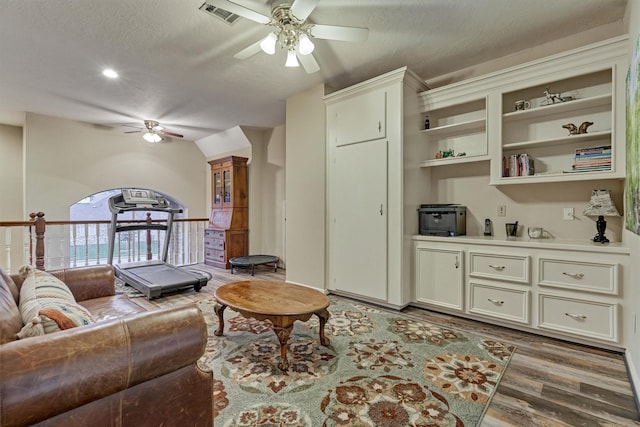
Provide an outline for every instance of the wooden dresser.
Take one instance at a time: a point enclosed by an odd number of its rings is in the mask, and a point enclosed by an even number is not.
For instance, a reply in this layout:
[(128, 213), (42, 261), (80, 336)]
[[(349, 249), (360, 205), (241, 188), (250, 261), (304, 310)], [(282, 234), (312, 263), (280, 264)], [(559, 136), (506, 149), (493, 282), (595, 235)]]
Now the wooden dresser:
[(229, 259), (240, 256), (248, 255), (248, 206), (247, 183), (247, 158), (232, 156), (209, 161), (211, 169), (211, 189), (212, 193), (211, 202), (212, 207), (209, 222), (209, 226), (204, 232), (205, 264), (226, 269), (230, 268)]

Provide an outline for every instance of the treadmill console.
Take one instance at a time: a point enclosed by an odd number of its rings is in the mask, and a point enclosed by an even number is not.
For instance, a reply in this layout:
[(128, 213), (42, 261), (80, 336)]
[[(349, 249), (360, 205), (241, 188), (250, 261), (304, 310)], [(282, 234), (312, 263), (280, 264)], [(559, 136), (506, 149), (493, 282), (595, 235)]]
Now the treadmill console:
[(124, 189), (121, 194), (110, 197), (109, 202), (109, 207), (113, 215), (114, 214), (122, 213), (127, 211), (146, 210), (157, 211), (171, 213), (182, 213), (182, 209), (171, 207), (170, 203), (165, 198), (157, 196), (152, 190)]
[(137, 190), (125, 189), (121, 191), (124, 202), (129, 205), (136, 205), (136, 207), (152, 207), (159, 204), (158, 199), (153, 191), (149, 190)]

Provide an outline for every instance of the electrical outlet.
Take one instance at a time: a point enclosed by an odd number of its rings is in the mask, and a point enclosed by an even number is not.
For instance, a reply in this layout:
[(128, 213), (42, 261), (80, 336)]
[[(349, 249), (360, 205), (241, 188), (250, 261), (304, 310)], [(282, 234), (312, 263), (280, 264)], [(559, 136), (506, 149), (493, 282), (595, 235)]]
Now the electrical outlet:
[(500, 205), (498, 206), (497, 215), (502, 217), (506, 216), (506, 206), (504, 205)]
[(574, 214), (574, 208), (564, 208), (563, 215), (563, 219), (566, 220), (573, 220), (575, 219)]

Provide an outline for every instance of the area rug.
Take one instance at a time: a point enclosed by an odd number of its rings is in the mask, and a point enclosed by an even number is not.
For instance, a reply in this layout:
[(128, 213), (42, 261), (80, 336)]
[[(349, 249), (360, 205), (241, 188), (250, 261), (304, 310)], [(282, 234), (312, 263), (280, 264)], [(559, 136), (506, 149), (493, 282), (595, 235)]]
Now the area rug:
[(330, 315), (324, 334), (331, 340), (328, 347), (319, 344), (318, 333), (319, 321), (315, 315), (306, 323), (296, 322), (288, 343), (289, 370), (285, 375), (277, 367), (280, 355), (278, 340), (267, 322), (248, 319), (229, 309), (225, 310), (225, 327), (223, 337), (213, 336), (219, 322), (213, 311), (214, 299), (202, 300), (198, 303), (204, 314), (208, 325), (209, 338), (205, 355), (198, 361), (200, 368), (214, 372), (214, 422), (216, 426), (323, 426), (475, 426), (479, 424), (514, 351), (513, 347), (394, 312), (331, 296)]

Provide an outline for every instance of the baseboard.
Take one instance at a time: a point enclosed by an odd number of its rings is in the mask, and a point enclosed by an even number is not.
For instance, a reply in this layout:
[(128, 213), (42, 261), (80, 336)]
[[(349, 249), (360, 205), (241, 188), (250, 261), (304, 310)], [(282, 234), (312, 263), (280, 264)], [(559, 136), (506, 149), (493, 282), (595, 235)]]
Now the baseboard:
[(640, 377), (638, 377), (638, 373), (632, 359), (629, 349), (626, 349), (624, 356), (625, 363), (627, 370), (637, 408), (640, 410)]

